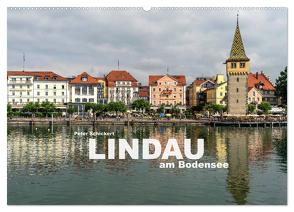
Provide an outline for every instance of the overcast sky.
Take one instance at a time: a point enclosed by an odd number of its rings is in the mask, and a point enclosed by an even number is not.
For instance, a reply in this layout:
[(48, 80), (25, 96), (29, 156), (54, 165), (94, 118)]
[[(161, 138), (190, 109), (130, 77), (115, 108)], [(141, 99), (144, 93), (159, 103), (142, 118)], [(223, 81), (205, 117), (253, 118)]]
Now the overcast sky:
[[(72, 76), (87, 71), (94, 76), (102, 76), (110, 71), (117, 68), (117, 61), (120, 60), (120, 69), (126, 69), (138, 80), (147, 85), (148, 74), (165, 74), (168, 66), (170, 74), (185, 74), (189, 83), (199, 76), (210, 76), (217, 73), (225, 75), (225, 67), (223, 63), (229, 55), (236, 24), (237, 9), (221, 9), (178, 9), (174, 10), (168, 9), (153, 9), (148, 12), (138, 9), (110, 9), (106, 10), (92, 9), (87, 10), (77, 9), (68, 10), (62, 9), (22, 10), (8, 9), (8, 70), (22, 70), (23, 51), (25, 54), (25, 69), (40, 71), (51, 70), (65, 76)], [(287, 65), (287, 9), (239, 9), (239, 23), (247, 56), (251, 59), (251, 71), (254, 72), (263, 70), (274, 82), (280, 71)]]

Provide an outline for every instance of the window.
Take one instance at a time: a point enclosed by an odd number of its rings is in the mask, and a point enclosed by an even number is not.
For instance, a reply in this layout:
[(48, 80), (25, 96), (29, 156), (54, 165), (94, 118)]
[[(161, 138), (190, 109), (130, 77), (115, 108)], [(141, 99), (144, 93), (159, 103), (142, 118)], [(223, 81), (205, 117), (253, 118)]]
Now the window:
[(176, 88), (174, 88), (174, 92), (176, 92)]
[(87, 98), (83, 98), (82, 101), (83, 102), (87, 102)]
[(22, 85), (20, 85), (20, 88), (22, 88)]
[(174, 105), (176, 105), (176, 101), (174, 101)]
[(159, 88), (159, 91), (161, 91), (161, 88)]
[(153, 89), (154, 93), (156, 89), (154, 87)]
[(240, 63), (240, 68), (245, 68), (245, 63), (243, 62)]
[(53, 103), (56, 103), (56, 99), (52, 100), (55, 102)]
[(238, 78), (237, 76), (236, 81), (239, 82), (239, 77)]
[(38, 97), (40, 94), (40, 92), (37, 92)]
[(30, 85), (27, 85), (27, 88), (30, 89)]
[(87, 77), (82, 77), (82, 81), (87, 81)]
[(152, 102), (155, 104), (153, 105), (156, 105), (156, 101)]
[(220, 92), (220, 96), (223, 96), (223, 94), (224, 93)]
[(87, 86), (82, 86), (82, 95), (87, 95)]
[(46, 89), (48, 89), (48, 85), (46, 83), (45, 88)]
[(80, 102), (80, 98), (75, 98), (75, 102), (79, 103)]
[(251, 101), (251, 97), (248, 97), (249, 101)]
[(255, 91), (253, 91), (253, 96), (255, 96)]
[(13, 97), (15, 94), (14, 90), (12, 93)]
[(14, 104), (15, 103), (15, 99), (12, 99), (12, 103)]
[(15, 87), (15, 85), (12, 85), (13, 90)]
[(75, 93), (76, 95), (80, 95), (80, 86), (76, 86), (75, 89)]
[(38, 89), (40, 89), (40, 85), (38, 83), (37, 88)]
[(29, 99), (27, 99), (27, 102), (29, 102)]
[(45, 95), (48, 96), (48, 92), (45, 92)]
[(30, 92), (28, 90), (27, 95), (30, 95)]
[(94, 95), (94, 88), (91, 84), (89, 87), (89, 93), (90, 95)]
[(236, 90), (237, 94), (239, 91), (239, 89), (237, 87)]
[(62, 96), (64, 96), (64, 92), (62, 92)]
[(20, 91), (20, 96), (22, 96), (22, 91)]
[(56, 85), (55, 86), (54, 84), (53, 89), (56, 89)]
[(231, 64), (231, 68), (234, 69), (236, 68), (236, 63), (234, 62), (232, 63)]
[(94, 98), (90, 98), (89, 101), (90, 102), (94, 102)]
[(20, 99), (20, 103), (22, 103), (22, 99)]
[(178, 83), (174, 82), (174, 86), (175, 85)]
[(62, 85), (62, 89), (66, 88), (64, 87), (66, 86)]
[(56, 92), (54, 92), (54, 96), (56, 96)]
[(238, 99), (237, 98), (236, 102), (239, 103)]
[(62, 103), (65, 103), (65, 101), (66, 100), (62, 99)]
[(40, 99), (37, 99), (37, 102), (40, 102)]

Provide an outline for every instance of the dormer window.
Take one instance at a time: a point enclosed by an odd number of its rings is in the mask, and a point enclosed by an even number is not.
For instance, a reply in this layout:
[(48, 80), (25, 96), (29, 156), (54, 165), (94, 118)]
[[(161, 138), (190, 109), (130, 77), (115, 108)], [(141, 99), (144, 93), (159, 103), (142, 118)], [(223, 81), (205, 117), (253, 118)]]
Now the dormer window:
[(243, 62), (240, 63), (240, 68), (245, 68), (245, 63)]
[(234, 69), (238, 66), (237, 65), (234, 61), (232, 64), (231, 62), (231, 68)]
[(82, 79), (82, 81), (87, 81), (87, 77), (85, 76), (83, 76)]

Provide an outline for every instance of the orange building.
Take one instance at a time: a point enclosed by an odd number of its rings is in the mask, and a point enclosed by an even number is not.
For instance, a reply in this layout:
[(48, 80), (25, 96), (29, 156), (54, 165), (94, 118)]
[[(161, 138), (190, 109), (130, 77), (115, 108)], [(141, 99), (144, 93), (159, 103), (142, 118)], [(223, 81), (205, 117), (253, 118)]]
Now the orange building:
[(169, 106), (173, 106), (178, 105), (180, 109), (185, 109), (186, 101), (186, 96), (185, 98), (186, 90), (186, 79), (184, 75), (171, 75), (166, 74), (166, 75), (149, 75), (150, 103), (151, 105), (157, 107), (161, 105)]

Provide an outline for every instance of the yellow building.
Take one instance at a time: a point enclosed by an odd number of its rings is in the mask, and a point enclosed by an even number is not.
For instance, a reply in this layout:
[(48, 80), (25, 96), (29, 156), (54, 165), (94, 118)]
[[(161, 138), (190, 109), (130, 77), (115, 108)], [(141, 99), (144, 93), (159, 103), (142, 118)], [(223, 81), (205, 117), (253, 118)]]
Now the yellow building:
[(227, 82), (225, 80), (224, 75), (219, 74), (214, 77), (215, 86), (211, 88), (205, 90), (204, 92), (206, 95), (206, 103), (211, 104), (217, 104), (226, 105), (227, 86)]
[(205, 78), (198, 78), (192, 82), (189, 89), (189, 106), (195, 106), (206, 103), (205, 97), (203, 92), (208, 89), (213, 88), (215, 84), (211, 79)]

